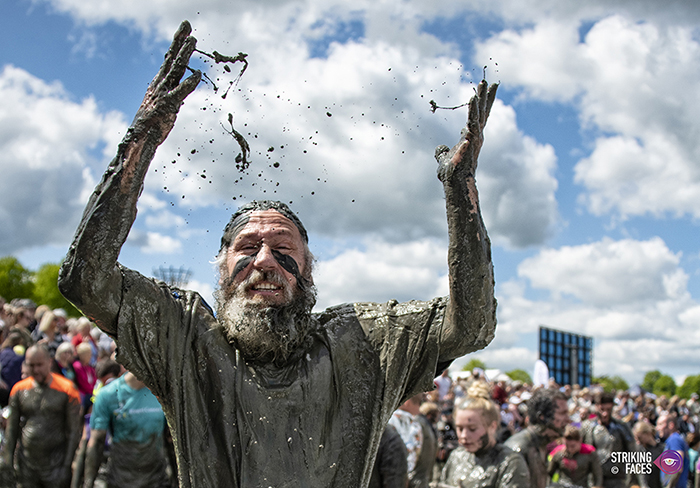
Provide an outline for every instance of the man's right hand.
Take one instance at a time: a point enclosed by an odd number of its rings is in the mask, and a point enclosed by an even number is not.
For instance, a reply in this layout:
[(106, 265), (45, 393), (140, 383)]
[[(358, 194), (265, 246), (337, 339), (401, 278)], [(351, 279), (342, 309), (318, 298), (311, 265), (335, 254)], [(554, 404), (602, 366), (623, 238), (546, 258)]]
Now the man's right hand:
[(190, 35), (192, 26), (185, 20), (176, 33), (159, 71), (149, 86), (142, 103), (108, 170), (88, 202), (84, 215), (60, 272), (58, 282), (61, 293), (87, 316), (97, 322), (102, 329), (113, 335), (117, 333), (116, 318), (121, 306), (122, 274), (116, 263), (122, 246), (126, 240), (137, 213), (137, 202), (143, 188), (145, 178), (158, 146), (165, 140), (174, 125), (179, 110), (184, 100), (197, 86), (202, 76), (198, 70), (181, 82), (196, 46), (196, 39)]
[(166, 55), (163, 63), (159, 71), (150, 84), (131, 126), (137, 131), (143, 128), (148, 129), (155, 124), (159, 125), (161, 136), (157, 144), (163, 142), (174, 125), (178, 111), (184, 100), (197, 86), (201, 79), (201, 72), (196, 69), (185, 81), (180, 82), (186, 71), (190, 58), (196, 47), (196, 39), (190, 35), (192, 29), (189, 21), (183, 21), (174, 36), (173, 41)]

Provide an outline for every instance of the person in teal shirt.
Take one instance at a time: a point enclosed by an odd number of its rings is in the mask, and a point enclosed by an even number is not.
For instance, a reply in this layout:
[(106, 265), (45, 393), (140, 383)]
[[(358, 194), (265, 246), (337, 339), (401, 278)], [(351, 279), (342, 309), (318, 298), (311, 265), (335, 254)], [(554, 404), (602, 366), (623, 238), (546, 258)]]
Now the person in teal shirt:
[(145, 385), (133, 373), (128, 372), (102, 388), (96, 398), (90, 420), (91, 436), (88, 445), (85, 469), (85, 486), (91, 488), (94, 484), (102, 458), (107, 432), (111, 434), (112, 442), (108, 464), (107, 484), (109, 488), (116, 487), (167, 487), (169, 484), (163, 438), (165, 419), (160, 403)]

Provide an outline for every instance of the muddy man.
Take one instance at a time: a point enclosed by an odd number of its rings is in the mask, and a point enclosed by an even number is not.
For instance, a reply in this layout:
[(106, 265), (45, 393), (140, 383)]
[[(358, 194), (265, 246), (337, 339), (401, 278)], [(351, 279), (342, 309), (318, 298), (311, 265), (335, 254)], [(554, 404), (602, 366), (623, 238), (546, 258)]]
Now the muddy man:
[(487, 346), (494, 336), (496, 307), (489, 240), (481, 217), (474, 175), (483, 139), (483, 130), (497, 90), (482, 81), (469, 105), (469, 119), (460, 141), (451, 149), (441, 145), (437, 150), (438, 176), (445, 189), (449, 235), (449, 296), (428, 301), (342, 304), (314, 314), (315, 292), (307, 232), (295, 214), (282, 202), (256, 201), (239, 208), (225, 229), (219, 254), (220, 280), (215, 314), (198, 293), (173, 288), (119, 265), (117, 258), (136, 215), (137, 202), (153, 155), (172, 129), (180, 106), (201, 80), (199, 71), (182, 80), (196, 44), (188, 22), (182, 23), (160, 69), (150, 85), (132, 125), (89, 202), (60, 273), (59, 284), (62, 293), (119, 344), (119, 360), (149, 387), (161, 402), (176, 446), (180, 487), (362, 487), (368, 484), (378, 444), (391, 413), (410, 396), (433, 388), (433, 380), (454, 359)]

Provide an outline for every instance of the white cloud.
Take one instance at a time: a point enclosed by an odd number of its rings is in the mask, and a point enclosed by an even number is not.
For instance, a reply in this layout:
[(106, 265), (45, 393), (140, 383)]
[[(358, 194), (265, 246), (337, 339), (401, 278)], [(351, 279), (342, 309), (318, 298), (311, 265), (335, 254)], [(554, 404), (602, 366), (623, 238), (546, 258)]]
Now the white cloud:
[(522, 369), (532, 374), (535, 362), (538, 358), (534, 350), (523, 347), (517, 347), (497, 348), (490, 345), (487, 349), (456, 359), (449, 367), (452, 377), (459, 377), (464, 367), (470, 360), (475, 359), (482, 361), (486, 364), (488, 369), (498, 369), (505, 372), (515, 369)]
[(144, 232), (137, 229), (132, 229), (125, 245), (138, 247), (143, 254), (154, 254), (165, 255), (182, 253), (182, 243), (179, 239), (166, 235), (151, 231)]
[(521, 86), (529, 97), (550, 101), (569, 101), (580, 92), (582, 84), (590, 77), (584, 75), (589, 67), (589, 60), (578, 54), (581, 50), (579, 44), (578, 23), (574, 21), (565, 23), (545, 18), (533, 27), (520, 30), (504, 30), (476, 45), (475, 59), (493, 59), (499, 65), (499, 76), (505, 86)]
[(656, 238), (642, 242), (629, 239), (616, 241), (607, 238), (602, 241), (588, 245), (566, 246), (559, 249), (545, 249), (535, 257), (524, 260), (519, 266), (518, 273), (521, 277), (526, 277), (534, 287), (548, 290), (557, 298), (567, 295), (586, 303), (602, 307), (615, 304), (634, 304), (645, 301), (657, 301), (677, 298), (678, 287), (670, 285), (681, 278), (684, 290), (686, 277), (678, 267), (679, 257), (671, 252), (660, 238)]
[[(202, 50), (248, 51), (251, 64), (239, 86), (243, 92), (231, 92), (225, 102), (202, 87), (184, 105), (175, 129), (161, 149), (155, 166), (168, 168), (148, 177), (145, 190), (155, 195), (166, 186), (181, 206), (219, 205), (221, 200), (231, 203), (262, 196), (291, 201), (312, 230), (334, 237), (371, 232), (393, 240), (444, 237), (445, 228), (441, 186), (435, 177), (434, 146), (457, 142), (466, 111), (430, 114), (428, 101), (432, 98), (445, 105), (463, 103), (474, 93), (455, 46), (420, 31), (424, 20), (438, 13), (417, 3), (398, 10), (367, 1), (348, 8), (341, 2), (276, 2), (273, 6), (239, 2), (236, 8), (221, 2), (180, 2), (165, 9), (161, 3), (114, 9), (110, 2), (81, 2), (58, 0), (51, 2), (57, 10), (68, 12), (89, 26), (112, 20), (167, 40), (181, 18), (191, 18)], [(536, 245), (551, 235), (557, 218), (553, 172), (557, 161), (550, 147), (538, 144), (518, 131), (511, 109), (499, 103), (492, 113), (492, 125), (501, 127), (499, 132), (489, 129), (480, 177), (493, 192), (482, 202), (493, 240), (512, 247)], [(251, 175), (240, 181), (231, 166), (239, 148), (221, 129), (229, 111), (235, 115), (236, 128), (247, 135), (253, 149)], [(310, 58), (310, 43), (341, 31), (349, 21), (364, 26), (364, 37), (354, 41), (329, 44), (326, 58)], [(282, 163), (278, 170), (268, 167), (274, 161)], [(527, 214), (531, 225), (522, 225)]]
[(95, 183), (88, 169), (94, 159), (92, 152), (111, 137), (107, 136), (123, 126), (123, 119), (116, 113), (101, 114), (91, 97), (79, 102), (72, 101), (59, 82), (47, 83), (18, 68), (7, 65), (0, 74), (0, 174), (0, 227), (4, 230), (0, 235), (0, 253), (15, 253), (23, 248), (66, 241), (76, 227), (87, 195), (86, 186)]
[(198, 292), (211, 307), (215, 308), (215, 300), (213, 296), (214, 291), (214, 287), (209, 283), (202, 282), (197, 280), (190, 280), (186, 288), (190, 290), (194, 290)]
[[(692, 353), (700, 344), (700, 335), (697, 331), (698, 306), (686, 289), (687, 275), (679, 266), (679, 256), (670, 251), (661, 239), (655, 238), (645, 241), (624, 240), (616, 241), (607, 238), (591, 244), (543, 250), (533, 257), (523, 261), (519, 267), (520, 280), (513, 280), (498, 287), (499, 321), (494, 342), (486, 351), (516, 347), (524, 341), (524, 334), (533, 333), (541, 325), (593, 336), (595, 345), (594, 358), (595, 374), (617, 374), (640, 381), (643, 374), (640, 365), (646, 370), (659, 369), (677, 374), (700, 368), (700, 360)], [(539, 299), (529, 299), (528, 286), (547, 290), (551, 296)]]
[(485, 130), (485, 142), (477, 175), (484, 220), (495, 244), (503, 244), (513, 247), (522, 247), (541, 244), (552, 235), (558, 216), (555, 194), (558, 184), (553, 174), (556, 168), (556, 156), (551, 145), (540, 145), (533, 139), (525, 135), (518, 129), (514, 110), (497, 100)]
[(356, 248), (347, 249), (335, 257), (318, 263), (314, 272), (315, 283), (319, 291), (317, 308), (321, 309), (344, 302), (369, 301), (386, 301), (392, 299), (403, 301), (414, 299), (426, 300), (449, 294), (446, 275), (447, 249), (444, 242), (428, 239), (398, 244), (391, 244), (384, 241), (372, 240), (365, 243), (364, 249)]
[(685, 214), (700, 217), (700, 164), (700, 124), (693, 109), (700, 103), (700, 47), (694, 27), (669, 26), (637, 21), (621, 15), (610, 15), (595, 22), (582, 43), (579, 38), (580, 21), (575, 19), (567, 23), (547, 19), (527, 28), (500, 32), (478, 46), (477, 56), (489, 55), (497, 60), (504, 83), (522, 87), (524, 96), (546, 101), (573, 103), (578, 107), (583, 126), (597, 135), (591, 154), (579, 162), (575, 170), (575, 180), (587, 189), (580, 199), (596, 216), (612, 212), (624, 217), (648, 214), (657, 216), (669, 212), (678, 216)]
[(498, 368), (505, 372), (514, 369), (523, 369), (527, 371), (531, 371), (535, 362), (538, 358), (537, 353), (533, 350), (522, 347), (511, 347), (513, 348), (495, 349), (487, 349), (479, 353), (480, 357), (490, 369), (494, 365), (499, 365)]
[(174, 254), (182, 252), (182, 244), (178, 239), (165, 235), (154, 232), (147, 232), (147, 245), (141, 248), (142, 252), (149, 254)]
[(145, 219), (145, 223), (147, 227), (168, 228), (177, 228), (185, 225), (185, 219), (174, 213), (166, 210), (162, 210), (156, 213), (147, 215)]

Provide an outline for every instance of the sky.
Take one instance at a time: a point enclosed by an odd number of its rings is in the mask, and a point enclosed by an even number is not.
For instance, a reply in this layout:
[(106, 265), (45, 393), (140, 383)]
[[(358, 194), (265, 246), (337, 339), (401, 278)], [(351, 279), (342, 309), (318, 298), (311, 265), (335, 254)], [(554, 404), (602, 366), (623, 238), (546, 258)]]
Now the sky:
[[(466, 103), (483, 76), (499, 85), (476, 175), (484, 219), (492, 241), (499, 318), (495, 339), (487, 348), (456, 362), (456, 367), (475, 357), (491, 368), (533, 371), (540, 325), (594, 337), (593, 375), (620, 375), (631, 383), (640, 382), (647, 371), (658, 369), (677, 378), (700, 373), (700, 255), (698, 238), (700, 207), (700, 4), (693, 1), (545, 0), (375, 1), (301, 0), (297, 1), (173, 0), (166, 2), (51, 0), (7, 0), (0, 23), (0, 256), (14, 255), (29, 269), (63, 259), (90, 193), (111, 160), (181, 20), (190, 20), (201, 52), (247, 53), (248, 68), (236, 84), (236, 64), (230, 73), (198, 53), (189, 64), (209, 76), (183, 104), (174, 130), (159, 150), (147, 176), (137, 219), (119, 258), (123, 264), (151, 277), (161, 266), (191, 270), (189, 286), (210, 301), (218, 280), (213, 263), (225, 223), (240, 204), (257, 198), (278, 199), (290, 204), (308, 228), (318, 291), (317, 309), (344, 302), (425, 299), (447, 294), (446, 229), (443, 189), (436, 177), (435, 146), (456, 144), (467, 117), (466, 109), (430, 111), (430, 100), (445, 108)], [(251, 165), (245, 173), (236, 169), (237, 142), (226, 132), (228, 114), (251, 146)]]

